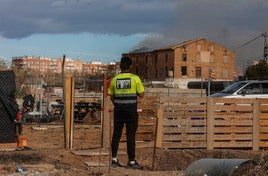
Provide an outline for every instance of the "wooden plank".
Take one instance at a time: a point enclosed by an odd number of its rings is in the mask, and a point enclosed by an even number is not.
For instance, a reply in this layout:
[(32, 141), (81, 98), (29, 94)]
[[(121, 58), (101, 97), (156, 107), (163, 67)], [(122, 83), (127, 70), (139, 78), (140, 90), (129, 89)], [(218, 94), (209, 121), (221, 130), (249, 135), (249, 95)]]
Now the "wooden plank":
[(155, 134), (137, 134), (136, 136), (136, 140), (139, 141), (154, 141), (155, 139)]
[[(154, 141), (155, 139), (155, 135), (153, 134), (149, 135), (140, 134), (136, 135), (136, 141)], [(126, 142), (127, 140), (126, 136), (122, 136), (120, 141), (122, 142)]]
[[(136, 148), (153, 147), (154, 145), (154, 141), (136, 141)], [(125, 142), (121, 142), (120, 140), (119, 147), (120, 148), (127, 148), (127, 143)]]
[(139, 124), (143, 125), (141, 124), (147, 125), (152, 124), (152, 125), (156, 124), (156, 118), (139, 118)]
[(143, 134), (137, 134), (136, 137), (136, 141), (154, 141), (155, 139), (155, 134), (145, 134), (147, 135)]
[(204, 127), (186, 127), (183, 126), (179, 127), (163, 127), (163, 133), (168, 134), (185, 133), (202, 133), (206, 132), (206, 128)]
[(239, 142), (233, 141), (227, 141), (225, 142), (214, 142), (214, 148), (252, 148), (252, 142), (250, 141), (242, 141), (244, 142), (240, 141)]
[(91, 162), (84, 162), (87, 166), (94, 167), (99, 167), (97, 166), (103, 167), (107, 167), (108, 165), (108, 163), (100, 162), (93, 162), (89, 161)]
[(186, 110), (188, 111), (182, 111), (180, 108), (179, 110), (173, 111), (172, 110), (166, 111), (163, 112), (165, 118), (166, 117), (170, 116), (174, 117), (178, 117), (183, 115), (184, 116), (205, 116), (207, 115), (206, 111), (198, 111), (192, 112), (194, 111), (190, 111)]
[(264, 98), (265, 99), (258, 99), (259, 103), (259, 110), (262, 112), (266, 112), (267, 114), (268, 110), (268, 99)]
[(201, 141), (197, 142), (193, 141), (194, 142), (163, 142), (163, 148), (206, 148), (206, 144), (207, 146), (206, 142), (201, 142), (203, 141), (199, 142)]
[(268, 113), (260, 113), (259, 116), (260, 119), (268, 119)]
[[(143, 141), (150, 141), (155, 140), (155, 134), (153, 133), (146, 133), (148, 134), (142, 133), (136, 133), (136, 140)], [(122, 135), (121, 137), (121, 141), (126, 141), (127, 140), (127, 136), (126, 135)]]
[(141, 107), (152, 107), (156, 106), (156, 108), (159, 104), (159, 98), (156, 96), (150, 96), (146, 95), (142, 98), (138, 97), (137, 102), (138, 100), (138, 105), (139, 109)]
[(173, 110), (177, 111), (175, 110), (188, 110), (192, 111), (197, 110), (201, 110), (205, 111), (206, 109), (206, 105), (194, 104), (166, 104), (162, 106), (164, 107), (162, 108), (166, 111), (170, 110), (169, 111)]
[(160, 97), (160, 103), (165, 103), (167, 102), (172, 103), (170, 102), (175, 103), (190, 103), (188, 102), (195, 103), (206, 103), (206, 98), (201, 98), (197, 97), (193, 98), (185, 97)]
[(143, 106), (139, 107), (138, 105), (138, 112), (148, 112), (146, 113), (157, 112), (155, 111), (159, 108), (157, 104), (157, 106), (154, 105), (150, 107), (149, 105), (147, 106), (146, 104), (146, 107), (141, 107)]
[(138, 109), (151, 109), (149, 108), (154, 109), (158, 109), (159, 107), (159, 105), (157, 104), (148, 104), (150, 103), (147, 104), (143, 103), (145, 104), (138, 103)]
[(172, 126), (176, 125), (181, 126), (197, 126), (204, 125), (206, 124), (206, 120), (201, 118), (200, 118), (196, 117), (198, 118), (186, 119), (167, 119), (165, 118), (163, 123), (165, 127), (166, 126)]
[(268, 133), (268, 127), (266, 126), (260, 126), (259, 129), (260, 134), (261, 133), (265, 133), (263, 132)]
[(252, 134), (238, 134), (232, 133), (230, 134), (216, 134), (214, 135), (214, 139), (215, 141), (220, 140), (252, 140)]
[(150, 148), (148, 147), (152, 148), (154, 145), (154, 141), (147, 141), (149, 142), (141, 141), (136, 141), (136, 148)]
[(198, 118), (200, 119), (201, 118), (205, 119), (208, 117), (205, 115), (191, 115), (193, 114), (185, 115), (174, 115), (176, 114), (169, 116), (164, 115), (164, 119), (171, 120), (173, 120), (180, 119), (178, 120), (182, 119), (180, 120), (187, 119), (194, 119), (194, 120)]
[[(156, 126), (155, 125), (153, 126), (139, 125), (136, 133), (136, 139), (141, 140), (151, 140), (155, 138), (155, 133), (156, 129), (155, 131)], [(121, 140), (122, 141), (126, 141), (126, 129), (124, 128), (122, 133)]]
[(193, 112), (202, 111), (206, 111), (206, 106), (202, 105), (181, 105), (177, 104), (179, 105), (167, 105), (163, 107), (165, 111), (169, 112), (186, 111)]
[(253, 118), (252, 113), (237, 113), (221, 112), (214, 112), (214, 113), (213, 117), (216, 118), (229, 118), (244, 119), (251, 119)]
[(154, 126), (150, 125), (151, 126), (147, 125), (139, 125), (137, 131), (137, 133), (154, 132), (155, 132), (155, 128), (156, 128), (154, 124)]
[(253, 99), (247, 98), (213, 98), (213, 104), (219, 103), (234, 104), (251, 104), (253, 103)]
[(172, 135), (165, 135), (164, 133), (163, 137), (163, 141), (183, 141), (181, 140), (190, 141), (205, 141), (206, 139), (206, 134), (204, 133), (202, 134), (188, 134)]
[[(81, 150), (71, 151), (74, 155), (85, 156), (98, 156), (102, 155), (103, 156), (107, 156), (109, 155), (109, 151), (106, 149), (102, 148), (101, 150), (97, 149), (99, 150)], [(118, 154), (119, 155), (125, 155), (127, 154), (126, 151), (120, 151), (119, 149)]]
[(260, 141), (259, 144), (260, 147), (268, 147), (268, 141)]
[(251, 133), (253, 132), (252, 127), (241, 127), (235, 126), (231, 126), (229, 127), (218, 127), (214, 128), (214, 133), (248, 133), (252, 132)]
[(200, 110), (198, 111), (202, 110), (206, 110), (206, 106), (204, 105), (189, 104), (182, 104), (176, 108), (180, 107), (178, 108), (182, 110), (186, 110), (193, 111), (194, 112)]
[(202, 119), (195, 119), (197, 120), (193, 120), (189, 121), (188, 125), (192, 127), (202, 127), (206, 126), (206, 120)]
[(184, 114), (186, 113), (180, 113), (182, 112), (178, 113), (163, 113), (163, 118), (178, 118), (186, 115)]
[(138, 102), (154, 103), (158, 103), (159, 101), (159, 100), (158, 96), (148, 95), (146, 95), (142, 98), (138, 97)]
[(260, 105), (260, 111), (262, 111), (267, 112), (268, 110), (268, 105)]
[(259, 139), (262, 140), (268, 140), (268, 133), (260, 133), (259, 135)]
[(262, 104), (268, 104), (268, 99), (266, 98), (258, 98), (259, 103)]
[(238, 105), (234, 106), (234, 109), (233, 110), (238, 112), (242, 111), (243, 113), (243, 111), (247, 111), (251, 112), (252, 110), (253, 105), (251, 104), (249, 105)]
[(219, 105), (215, 105), (211, 107), (215, 110), (222, 111), (229, 111), (242, 112), (246, 111), (247, 112), (252, 112), (252, 106), (229, 106)]
[(148, 117), (154, 117), (154, 119), (157, 115), (155, 111), (150, 111), (152, 112), (138, 112), (138, 114), (139, 118)]
[(147, 106), (146, 104), (146, 107), (139, 107), (138, 105), (138, 112), (148, 112), (146, 113), (157, 112), (155, 111), (159, 108), (157, 104), (157, 106), (153, 105), (152, 107), (149, 107), (149, 105)]
[(214, 102), (213, 100), (212, 107), (221, 107), (221, 106), (233, 108), (236, 107), (252, 107), (253, 101), (254, 101), (253, 99), (249, 101), (243, 101), (243, 99), (234, 99), (236, 100), (232, 102), (231, 99), (227, 98), (229, 99), (222, 99), (224, 100), (220, 102), (216, 102), (214, 98), (213, 97)]
[(181, 117), (183, 118), (164, 118), (163, 120), (163, 124), (167, 126), (172, 125), (183, 123), (188, 123), (189, 119), (187, 118)]
[(136, 148), (152, 148), (154, 144), (153, 143), (153, 142), (149, 143), (140, 143), (136, 144)]
[(181, 123), (193, 121), (202, 121), (206, 120), (206, 117), (200, 116), (186, 116), (188, 117), (184, 116), (180, 116), (182, 117), (169, 118), (171, 117), (166, 117), (163, 119), (164, 123), (171, 123), (169, 122), (177, 123)]
[(224, 126), (252, 126), (253, 122), (252, 120), (245, 120), (229, 119), (225, 119), (223, 120), (215, 120), (214, 123), (215, 121), (214, 125), (219, 126), (219, 125)]

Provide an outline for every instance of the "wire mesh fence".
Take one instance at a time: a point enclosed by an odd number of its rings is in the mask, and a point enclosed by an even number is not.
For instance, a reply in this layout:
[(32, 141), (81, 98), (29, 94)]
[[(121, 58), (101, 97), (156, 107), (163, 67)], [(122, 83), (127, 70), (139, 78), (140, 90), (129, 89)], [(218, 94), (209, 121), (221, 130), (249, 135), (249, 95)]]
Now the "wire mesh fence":
[[(61, 74), (54, 74), (50, 73), (46, 74), (34, 73), (30, 71), (8, 70), (4, 71), (0, 71), (0, 119), (0, 149), (8, 149), (21, 147), (39, 150), (40, 149), (62, 149), (65, 147), (64, 96), (63, 78)], [(100, 117), (101, 113), (101, 102), (102, 94), (101, 90), (103, 85), (103, 75), (95, 76), (84, 74), (75, 74), (74, 91), (75, 89), (73, 140), (73, 149), (85, 149), (95, 147), (99, 141), (98, 136), (101, 123)], [(96, 136), (96, 143), (92, 142)], [(90, 144), (87, 142), (90, 137)], [(97, 130), (98, 134), (95, 134)]]
[(0, 142), (3, 143), (9, 143), (16, 142), (17, 135), (16, 131), (16, 127), (18, 127), (19, 115), (19, 108), (16, 102), (15, 95), (16, 89), (15, 80), (15, 76), (14, 72), (10, 71), (1, 71), (0, 74), (0, 118), (1, 116), (0, 125)]

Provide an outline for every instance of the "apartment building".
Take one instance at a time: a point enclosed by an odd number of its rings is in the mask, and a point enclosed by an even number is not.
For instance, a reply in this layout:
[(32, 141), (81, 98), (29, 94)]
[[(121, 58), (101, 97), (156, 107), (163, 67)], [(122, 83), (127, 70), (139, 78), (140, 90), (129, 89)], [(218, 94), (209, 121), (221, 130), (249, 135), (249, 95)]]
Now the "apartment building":
[[(40, 73), (62, 73), (62, 64), (63, 60), (61, 59), (53, 59), (45, 57), (24, 56), (19, 56), (21, 57), (12, 57), (12, 65), (18, 68), (18, 69), (27, 70), (34, 70)], [(103, 73), (103, 72), (107, 66), (106, 64), (98, 63), (100, 62), (95, 62), (85, 63), (79, 59), (74, 59), (66, 58), (65, 61), (65, 73), (72, 73), (76, 72), (81, 73), (92, 74)]]
[(91, 62), (89, 63), (84, 63), (83, 66), (83, 72), (89, 74), (91, 74), (104, 73), (107, 67), (107, 64), (103, 64), (100, 62)]
[[(12, 57), (12, 65), (19, 69), (24, 70), (34, 70), (40, 73), (46, 73), (50, 72), (55, 73), (61, 73), (62, 61), (61, 59), (53, 59), (45, 57), (26, 56), (20, 56), (18, 57)], [(72, 68), (73, 63), (72, 63), (69, 58), (68, 61), (66, 65), (67, 70), (71, 70), (75, 67), (73, 66)]]
[(212, 70), (214, 74), (216, 80), (224, 80), (229, 81), (234, 79), (234, 71), (235, 63), (234, 52), (220, 45), (208, 40), (204, 38), (200, 39), (196, 39), (183, 42), (179, 44), (158, 49), (154, 50), (149, 50), (145, 48), (142, 50), (121, 54), (124, 56), (128, 56), (133, 59), (134, 65), (133, 72), (137, 74), (145, 81), (164, 81), (171, 78), (174, 82), (184, 80), (205, 80), (209, 78)]

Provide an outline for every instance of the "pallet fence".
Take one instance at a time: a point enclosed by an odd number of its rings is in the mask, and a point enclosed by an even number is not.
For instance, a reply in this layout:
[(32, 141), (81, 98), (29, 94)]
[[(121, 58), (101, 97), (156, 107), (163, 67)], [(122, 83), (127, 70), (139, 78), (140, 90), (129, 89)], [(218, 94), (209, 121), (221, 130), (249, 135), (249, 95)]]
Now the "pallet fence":
[[(257, 150), (268, 147), (268, 99), (242, 99), (212, 98), (202, 97), (198, 98), (180, 97), (168, 97), (146, 96), (142, 99), (138, 99), (139, 125), (137, 132), (137, 147), (147, 147), (172, 148), (191, 149), (195, 148), (204, 149), (225, 149), (233, 148)], [(107, 139), (110, 135), (105, 134), (107, 125), (104, 125), (104, 146), (108, 147)], [(126, 147), (125, 131), (121, 140), (120, 147)], [(104, 124), (107, 124), (107, 116), (104, 112)], [(108, 109), (112, 108), (111, 103), (106, 103)]]

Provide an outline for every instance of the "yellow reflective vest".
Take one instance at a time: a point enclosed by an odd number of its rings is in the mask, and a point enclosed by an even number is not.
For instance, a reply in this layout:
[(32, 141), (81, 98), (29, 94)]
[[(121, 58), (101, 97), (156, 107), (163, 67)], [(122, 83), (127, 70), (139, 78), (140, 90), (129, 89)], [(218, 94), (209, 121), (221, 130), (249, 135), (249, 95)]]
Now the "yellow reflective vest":
[(120, 110), (137, 111), (137, 93), (141, 93), (144, 92), (144, 87), (140, 79), (137, 75), (130, 73), (121, 73), (117, 75), (112, 79), (110, 86), (108, 90), (108, 94), (114, 96), (114, 104), (115, 110)]

